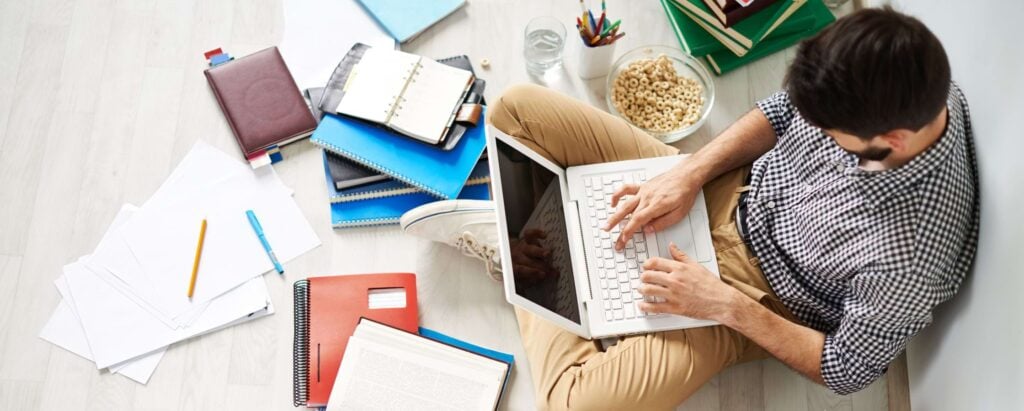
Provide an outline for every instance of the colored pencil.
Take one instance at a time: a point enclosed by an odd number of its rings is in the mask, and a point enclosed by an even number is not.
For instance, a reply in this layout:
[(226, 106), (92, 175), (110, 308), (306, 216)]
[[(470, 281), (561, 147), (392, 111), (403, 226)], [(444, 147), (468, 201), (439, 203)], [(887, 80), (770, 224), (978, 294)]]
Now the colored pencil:
[(602, 12), (598, 21), (596, 25), (595, 34), (599, 35), (600, 36), (602, 26), (605, 22), (606, 15), (605, 12)]
[(587, 13), (586, 13), (589, 19), (590, 26), (594, 28), (594, 33), (597, 33), (598, 31), (597, 27), (596, 22), (592, 13), (588, 10)]
[(207, 220), (203, 218), (201, 225), (197, 246), (194, 258), (194, 262), (188, 292), (188, 297), (190, 300), (193, 296), (201, 255), (202, 253), (207, 225)]
[(621, 19), (613, 23), (607, 27), (601, 32), (601, 36), (608, 36), (609, 33), (613, 30), (618, 28), (620, 23), (621, 23)]

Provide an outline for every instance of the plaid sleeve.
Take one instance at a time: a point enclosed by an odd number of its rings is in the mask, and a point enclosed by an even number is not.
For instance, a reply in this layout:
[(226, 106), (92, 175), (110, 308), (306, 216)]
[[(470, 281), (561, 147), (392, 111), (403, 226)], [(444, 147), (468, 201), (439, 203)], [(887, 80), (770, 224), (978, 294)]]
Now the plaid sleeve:
[(762, 111), (769, 121), (775, 132), (777, 138), (782, 138), (785, 134), (796, 113), (795, 107), (791, 104), (788, 92), (783, 90), (777, 92), (766, 98), (756, 102), (757, 107)]
[(909, 339), (932, 322), (932, 310), (942, 299), (940, 290), (945, 287), (938, 276), (929, 275), (918, 270), (898, 270), (884, 274), (872, 273), (861, 273), (851, 280), (844, 305), (844, 315), (838, 327), (826, 336), (821, 359), (821, 372), (827, 387), (838, 394), (845, 395), (861, 390), (885, 373), (890, 363), (904, 350)]

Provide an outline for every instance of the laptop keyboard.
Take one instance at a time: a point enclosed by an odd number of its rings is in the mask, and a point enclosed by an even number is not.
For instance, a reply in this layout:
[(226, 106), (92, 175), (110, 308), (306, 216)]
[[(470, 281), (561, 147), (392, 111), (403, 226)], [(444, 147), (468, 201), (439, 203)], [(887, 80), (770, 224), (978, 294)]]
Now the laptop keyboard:
[(596, 265), (592, 274), (597, 274), (605, 319), (609, 322), (659, 316), (642, 312), (636, 307), (644, 298), (639, 292), (642, 263), (649, 258), (649, 249), (657, 250), (656, 236), (641, 232), (634, 233), (621, 253), (614, 249), (614, 243), (624, 226), (629, 222), (628, 217), (609, 231), (602, 230), (609, 218), (616, 210), (611, 205), (612, 194), (624, 184), (642, 183), (646, 181), (646, 174), (642, 171), (584, 177), (587, 211), (593, 234), (594, 254)]

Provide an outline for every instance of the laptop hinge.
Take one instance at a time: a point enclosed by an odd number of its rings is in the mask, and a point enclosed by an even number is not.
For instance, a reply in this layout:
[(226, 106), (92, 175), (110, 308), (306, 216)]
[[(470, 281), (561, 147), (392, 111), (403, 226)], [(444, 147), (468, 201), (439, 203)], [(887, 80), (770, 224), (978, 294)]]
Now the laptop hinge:
[(567, 201), (572, 206), (568, 207), (570, 213), (569, 226), (567, 228), (573, 238), (571, 243), (576, 244), (580, 252), (583, 267), (586, 272), (585, 281), (588, 302), (594, 299), (590, 278), (589, 255), (587, 248), (582, 246), (583, 242), (582, 224), (580, 220), (579, 201)]

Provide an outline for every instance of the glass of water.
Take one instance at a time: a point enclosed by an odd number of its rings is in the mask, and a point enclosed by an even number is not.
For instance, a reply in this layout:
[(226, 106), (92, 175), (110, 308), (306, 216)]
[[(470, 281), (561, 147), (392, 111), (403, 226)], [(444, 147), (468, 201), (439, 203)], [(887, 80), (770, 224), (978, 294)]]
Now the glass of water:
[(524, 55), (528, 71), (537, 74), (543, 74), (550, 70), (559, 68), (562, 64), (562, 60), (566, 34), (565, 26), (556, 18), (548, 16), (536, 17), (528, 23), (525, 30)]

